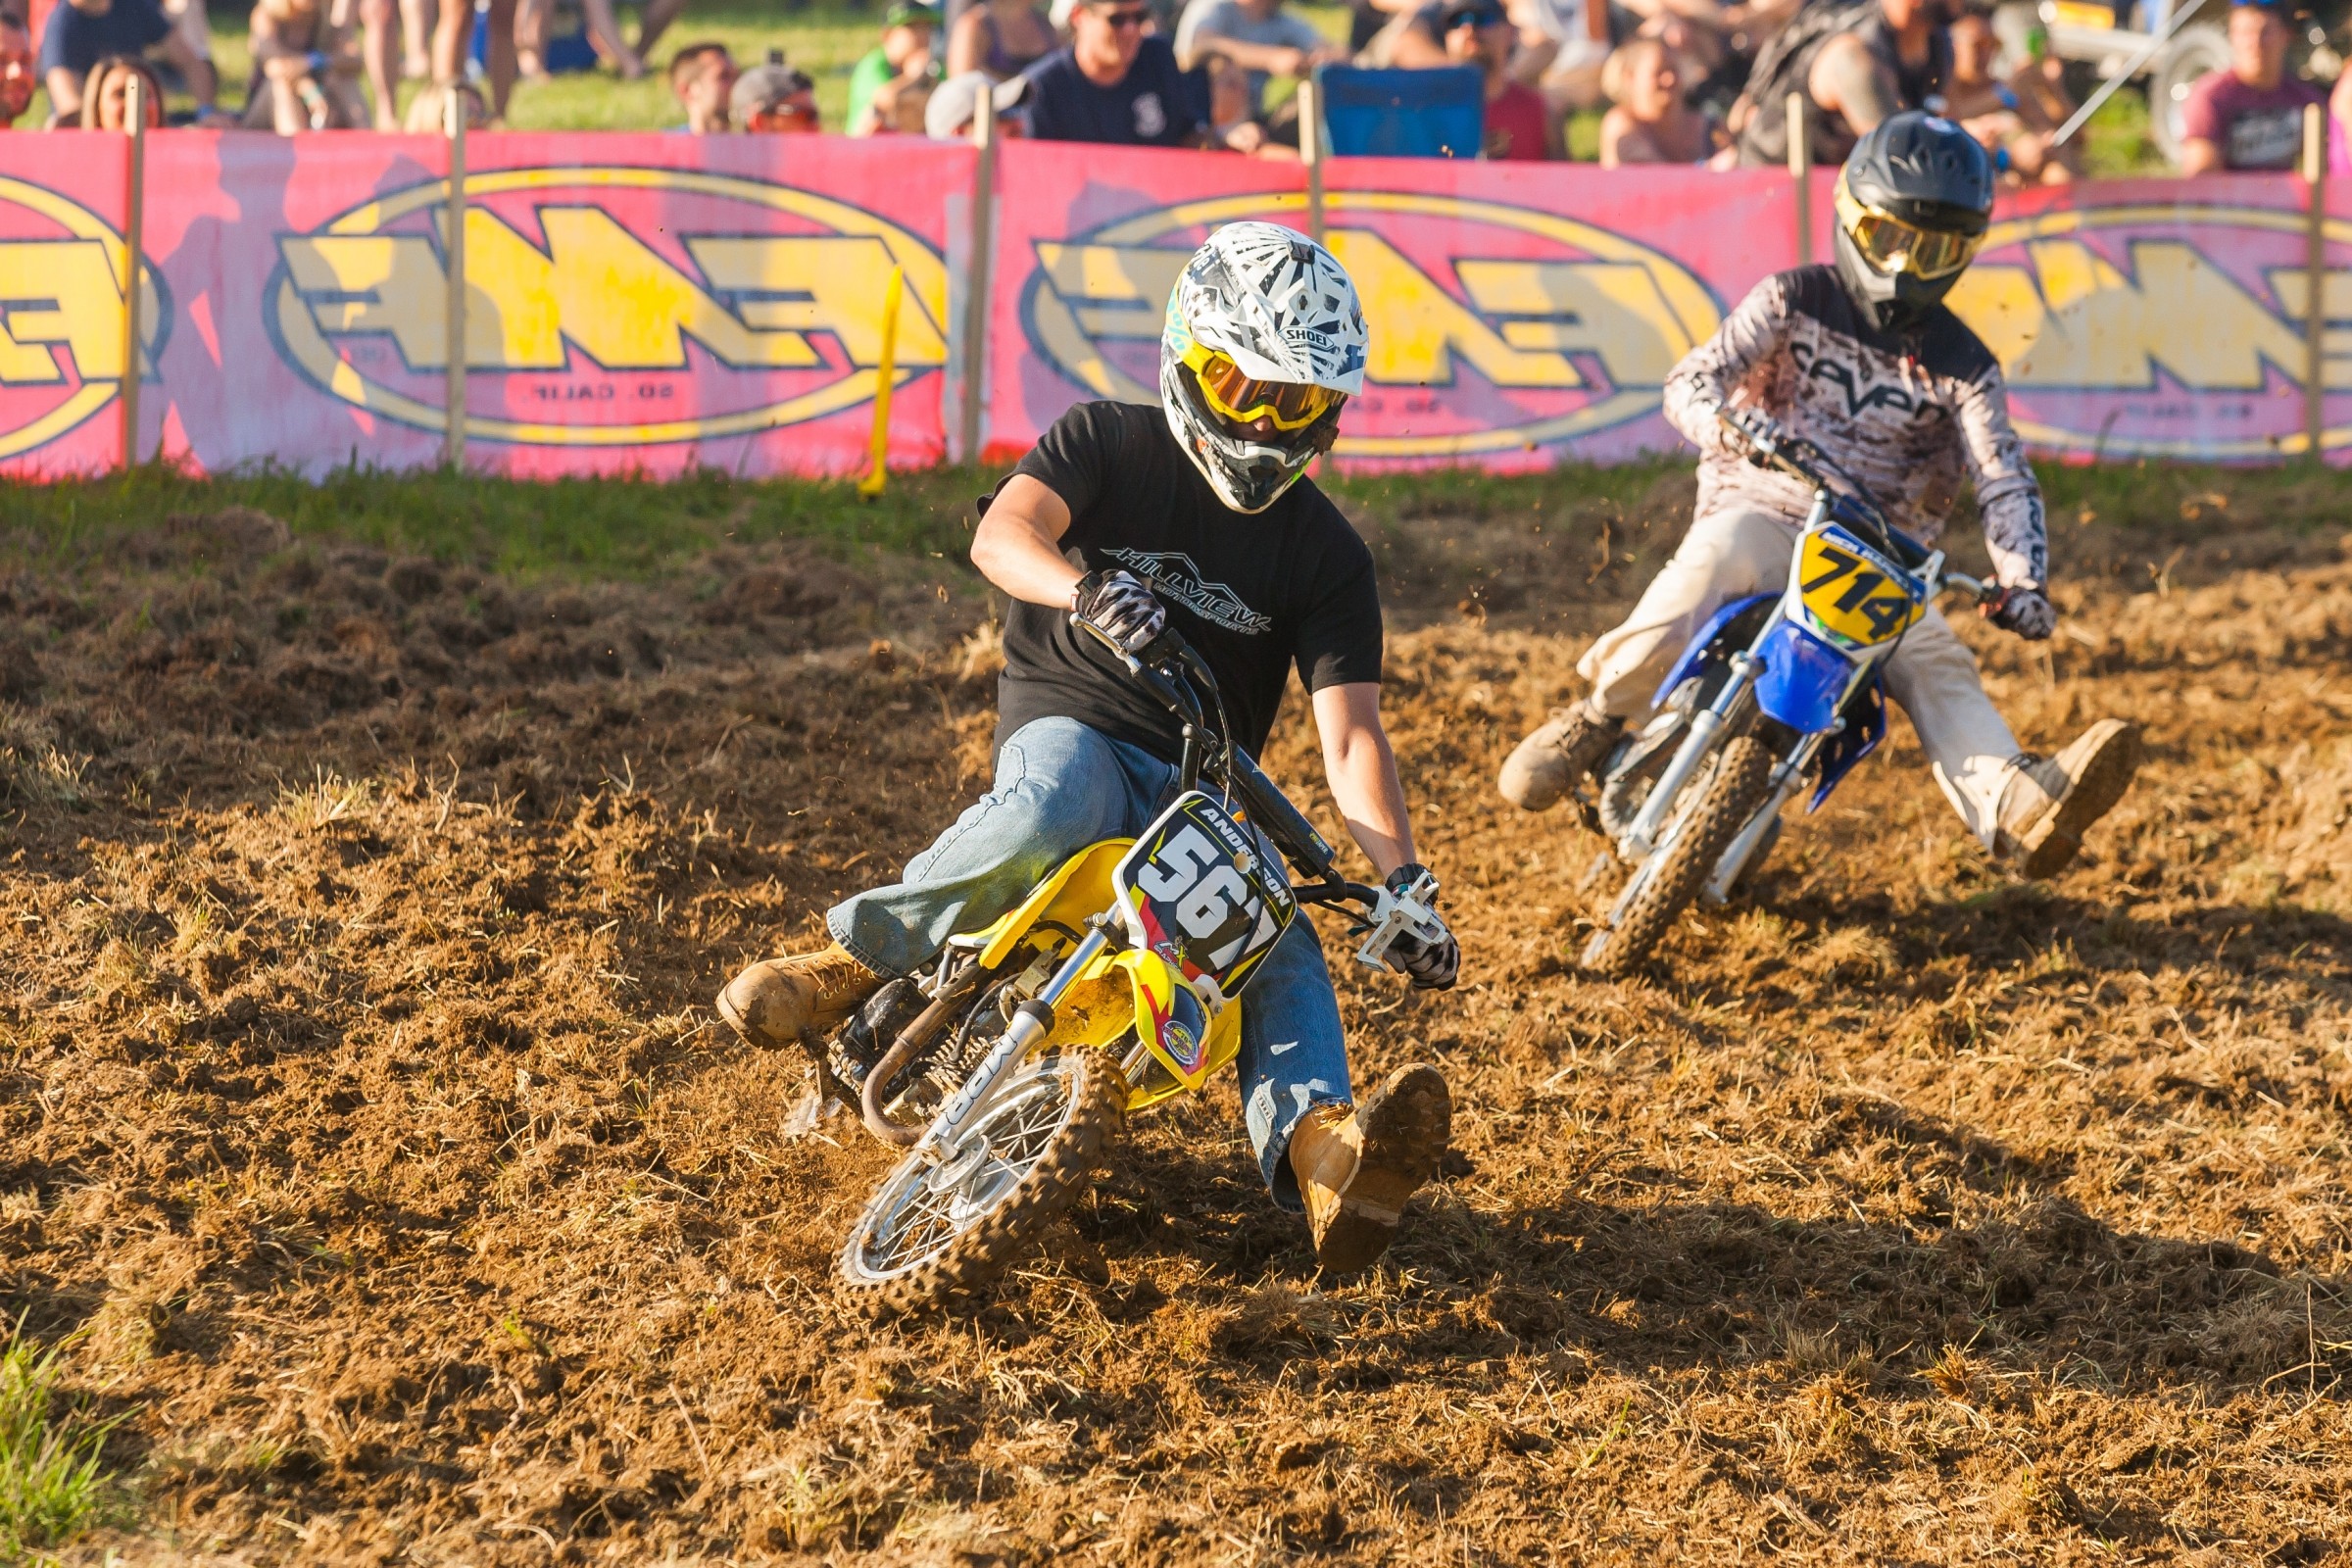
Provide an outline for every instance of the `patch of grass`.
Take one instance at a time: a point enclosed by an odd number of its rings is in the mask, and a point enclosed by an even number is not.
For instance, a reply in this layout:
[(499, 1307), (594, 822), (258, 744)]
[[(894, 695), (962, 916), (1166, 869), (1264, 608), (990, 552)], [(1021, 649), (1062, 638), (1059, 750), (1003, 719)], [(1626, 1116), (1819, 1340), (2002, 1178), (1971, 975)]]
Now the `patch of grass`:
[(62, 1347), (43, 1349), (24, 1336), (20, 1327), (0, 1353), (0, 1560), (23, 1561), (44, 1548), (61, 1544), (106, 1519), (117, 1505), (117, 1485), (102, 1467), (101, 1449), (114, 1423), (93, 1420), (81, 1404), (61, 1395)]
[(252, 507), (283, 521), (294, 535), (347, 541), (523, 573), (554, 571), (596, 577), (636, 576), (726, 543), (790, 538), (813, 540), (843, 553), (877, 548), (894, 553), (959, 557), (966, 545), (973, 500), (994, 485), (995, 470), (949, 467), (894, 476), (885, 496), (867, 503), (849, 481), (744, 481), (711, 469), (669, 482), (611, 477), (529, 483), (431, 471), (338, 470), (316, 483), (290, 471), (264, 469), (203, 479), (152, 465), (132, 472), (42, 486), (0, 484), (0, 556), (38, 565), (93, 554), (124, 534), (172, 516)]
[[(103, 554), (117, 539), (169, 517), (252, 508), (283, 521), (294, 536), (357, 543), (528, 575), (549, 572), (586, 578), (640, 577), (721, 545), (784, 539), (810, 541), (841, 557), (883, 553), (963, 560), (977, 498), (1003, 478), (1001, 467), (953, 466), (895, 475), (885, 496), (867, 503), (848, 480), (743, 480), (710, 469), (667, 482), (613, 477), (530, 483), (437, 472), (336, 471), (320, 481), (270, 469), (201, 479), (153, 465), (130, 473), (44, 485), (0, 483), (0, 561), (38, 566)], [(2296, 465), (2258, 468), (2142, 463), (2098, 466), (2044, 464), (2039, 469), (2054, 526), (2093, 520), (2179, 532), (2267, 524), (2307, 531), (2343, 526), (2352, 475)], [(1660, 485), (1689, 472), (1688, 459), (1664, 457), (1612, 466), (1570, 464), (1521, 475), (1448, 468), (1324, 477), (1325, 487), (1351, 516), (1373, 533), (1406, 532), (1429, 520), (1554, 519), (1563, 508), (1643, 509)]]

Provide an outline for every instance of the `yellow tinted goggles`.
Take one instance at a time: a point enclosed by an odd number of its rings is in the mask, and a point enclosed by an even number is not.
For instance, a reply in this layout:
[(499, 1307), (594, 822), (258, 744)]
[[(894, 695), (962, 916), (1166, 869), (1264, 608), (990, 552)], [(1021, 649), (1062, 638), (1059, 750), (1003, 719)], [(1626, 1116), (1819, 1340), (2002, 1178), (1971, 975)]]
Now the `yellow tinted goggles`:
[(1854, 199), (1841, 180), (1835, 195), (1840, 221), (1867, 263), (1884, 276), (1907, 271), (1923, 279), (1935, 280), (1956, 273), (1967, 266), (1982, 243), (1983, 235), (1924, 228)]
[(1296, 431), (1313, 423), (1345, 400), (1345, 394), (1315, 384), (1266, 381), (1250, 378), (1229, 357), (1193, 340), (1183, 354), (1183, 363), (1195, 372), (1206, 403), (1214, 414), (1236, 424), (1245, 424), (1267, 417), (1279, 431)]

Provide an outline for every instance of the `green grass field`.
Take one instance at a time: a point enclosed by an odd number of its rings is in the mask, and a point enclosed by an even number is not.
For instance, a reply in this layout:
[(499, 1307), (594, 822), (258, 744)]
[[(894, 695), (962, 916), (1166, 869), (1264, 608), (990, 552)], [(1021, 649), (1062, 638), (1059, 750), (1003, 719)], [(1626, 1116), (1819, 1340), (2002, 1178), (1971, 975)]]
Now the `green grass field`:
[[(315, 483), (294, 474), (269, 471), (197, 479), (158, 465), (128, 474), (44, 485), (0, 483), (0, 558), (39, 566), (101, 554), (112, 539), (165, 516), (251, 506), (281, 519), (295, 535), (347, 540), (503, 571), (591, 577), (646, 577), (720, 545), (799, 538), (849, 558), (879, 553), (961, 561), (969, 539), (973, 498), (991, 489), (1004, 470), (950, 466), (894, 475), (883, 498), (864, 502), (850, 481), (739, 480), (714, 469), (667, 482), (607, 478), (529, 483), (431, 472), (401, 474), (352, 469)], [(2303, 532), (2341, 527), (2348, 480), (2338, 473), (2302, 466), (2237, 468), (2141, 464), (2040, 466), (2054, 537), (2062, 547), (2067, 527), (2097, 522), (2126, 525), (2175, 518), (2224, 529), (2254, 519)], [(1663, 459), (1610, 466), (1569, 465), (1535, 474), (1498, 475), (1461, 468), (1323, 481), (1350, 515), (1409, 530), (1418, 519), (1437, 516), (1482, 520), (1638, 510), (1662, 480), (1688, 467), (1683, 460)]]
[[(776, 48), (815, 80), (823, 122), (837, 129), (846, 116), (849, 74), (856, 61), (878, 41), (880, 6), (748, 4), (699, 0), (657, 44), (648, 76), (632, 83), (608, 71), (520, 82), (512, 105), (511, 124), (520, 130), (645, 130), (674, 124), (683, 118), (659, 69), (683, 45), (707, 39), (722, 42), (747, 66)], [(2114, 96), (2084, 129), (2089, 172), (2106, 176), (2166, 172), (2148, 137), (2145, 97), (2128, 90)], [(249, 10), (215, 3), (210, 12), (223, 108), (241, 108), (252, 64), (247, 43)], [(1597, 156), (1599, 113), (1587, 111), (1570, 118), (1567, 139), (1571, 158), (1589, 161)], [(1296, 5), (1292, 6), (1337, 41), (1347, 36), (1348, 11), (1342, 5)], [(634, 37), (637, 6), (620, 4), (624, 31)], [(38, 98), (28, 122), (36, 124), (47, 110), (45, 97)], [(408, 81), (400, 90), (403, 110), (420, 84)], [(173, 108), (192, 107), (184, 97)]]

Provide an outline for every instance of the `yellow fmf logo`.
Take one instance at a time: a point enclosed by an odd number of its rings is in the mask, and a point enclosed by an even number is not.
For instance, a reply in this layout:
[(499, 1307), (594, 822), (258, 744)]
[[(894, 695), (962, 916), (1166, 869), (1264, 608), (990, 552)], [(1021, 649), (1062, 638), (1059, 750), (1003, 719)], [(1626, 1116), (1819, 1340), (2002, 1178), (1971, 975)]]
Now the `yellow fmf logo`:
[[(1349, 407), (1337, 452), (1359, 459), (1456, 457), (1533, 447), (1596, 432), (1655, 412), (1669, 368), (1719, 323), (1718, 302), (1691, 272), (1657, 251), (1588, 223), (1516, 207), (1425, 194), (1335, 193), (1327, 202), (1327, 242), (1356, 282), (1370, 328), (1366, 390)], [(1022, 313), (1031, 344), (1065, 375), (1099, 397), (1157, 402), (1156, 353), (1166, 302), (1186, 261), (1205, 232), (1230, 221), (1259, 218), (1304, 228), (1304, 198), (1276, 194), (1200, 200), (1123, 220), (1065, 242), (1040, 242)]]
[[(520, 169), (468, 175), (465, 233), (466, 429), (471, 436), (545, 446), (631, 446), (737, 435), (805, 422), (870, 400), (876, 389), (884, 294), (894, 264), (907, 273), (895, 355), (894, 386), (946, 365), (947, 275), (938, 252), (915, 235), (847, 203), (741, 177), (652, 168)], [(447, 360), (446, 182), (413, 186), (344, 214), (314, 233), (285, 236), (268, 313), (286, 355), (315, 384), (351, 404), (421, 429), (443, 429)]]
[[(2020, 434), (2042, 448), (2111, 456), (2270, 457), (2303, 451), (2307, 218), (2291, 211), (2148, 204), (2054, 212), (1996, 223), (1948, 301), (2002, 363)], [(2329, 391), (2352, 390), (2352, 274), (2332, 268), (2325, 275), (2324, 386)], [(2352, 223), (2329, 220), (2326, 236), (2331, 247), (2352, 244)], [(2352, 428), (2329, 428), (2327, 446), (2352, 441)]]
[[(0, 460), (33, 451), (75, 429), (120, 395), (124, 364), (126, 249), (121, 234), (93, 213), (55, 193), (16, 179), (0, 178)], [(142, 374), (152, 376), (166, 318), (152, 270), (142, 266)]]

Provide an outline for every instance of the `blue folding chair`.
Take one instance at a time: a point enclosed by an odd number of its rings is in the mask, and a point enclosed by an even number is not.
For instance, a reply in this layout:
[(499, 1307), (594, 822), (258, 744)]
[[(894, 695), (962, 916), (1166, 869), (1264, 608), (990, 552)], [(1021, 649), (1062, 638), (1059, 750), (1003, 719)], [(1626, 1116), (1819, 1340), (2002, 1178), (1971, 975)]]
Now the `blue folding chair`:
[(1477, 158), (1484, 147), (1484, 74), (1474, 67), (1409, 70), (1322, 66), (1314, 72), (1325, 123), (1327, 151), (1336, 156)]

